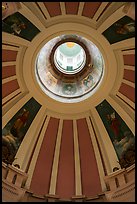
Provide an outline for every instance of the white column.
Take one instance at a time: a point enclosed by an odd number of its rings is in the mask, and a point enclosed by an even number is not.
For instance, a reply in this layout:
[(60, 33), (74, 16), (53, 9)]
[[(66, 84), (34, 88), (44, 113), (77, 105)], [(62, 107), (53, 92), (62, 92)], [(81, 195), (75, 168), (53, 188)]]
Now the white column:
[(75, 167), (75, 195), (77, 196), (82, 195), (82, 189), (81, 174), (80, 160), (79, 145), (78, 140), (78, 136), (77, 125), (76, 120), (73, 120), (73, 126), (74, 142), (74, 151)]
[(53, 164), (52, 169), (50, 184), (49, 194), (54, 195), (55, 195), (56, 191), (57, 176), (58, 170), (59, 157), (60, 153), (61, 139), (62, 133), (63, 121), (64, 120), (60, 119), (58, 132), (57, 137), (55, 149), (54, 156)]
[(99, 173), (100, 179), (102, 189), (103, 193), (106, 189), (106, 185), (104, 181), (104, 176), (105, 176), (103, 167), (100, 154), (97, 143), (95, 136), (95, 134), (91, 123), (89, 117), (86, 117), (86, 119), (88, 127), (90, 134), (91, 139), (93, 147), (96, 160)]

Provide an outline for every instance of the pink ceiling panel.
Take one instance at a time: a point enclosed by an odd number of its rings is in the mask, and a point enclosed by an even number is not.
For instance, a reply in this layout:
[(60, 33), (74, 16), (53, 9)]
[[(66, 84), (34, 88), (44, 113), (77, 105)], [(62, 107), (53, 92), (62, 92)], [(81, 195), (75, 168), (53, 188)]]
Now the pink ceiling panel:
[(133, 102), (135, 102), (135, 88), (132, 87), (124, 83), (122, 83), (120, 88), (119, 91), (121, 93)]
[(9, 50), (3, 49), (2, 52), (2, 62), (15, 61), (16, 61), (17, 53), (17, 51)]
[(78, 136), (79, 144), (80, 156), (81, 168), (82, 186), (82, 194), (88, 196), (94, 196), (102, 192), (101, 187), (99, 175), (98, 169), (97, 165), (94, 151), (90, 135), (87, 124), (86, 119), (79, 119), (78, 121), (77, 119)]
[(102, 2), (85, 2), (83, 10), (82, 15), (83, 16), (91, 18), (93, 18), (95, 14), (100, 6)]
[(79, 3), (80, 2), (65, 2), (66, 12), (66, 14), (71, 14), (76, 15), (78, 13)]
[(61, 13), (60, 2), (43, 2), (48, 11), (50, 16), (52, 17), (56, 16), (61, 15)]
[(131, 70), (124, 69), (124, 74), (123, 78), (129, 81), (134, 82), (135, 82), (135, 71)]
[(19, 87), (17, 80), (16, 79), (11, 81), (10, 81), (6, 83), (2, 84), (2, 98), (6, 97), (7, 96), (16, 90), (20, 88)]
[(8, 77), (16, 75), (16, 66), (14, 65), (10, 65), (12, 66), (3, 66), (2, 69), (2, 79), (8, 78)]
[(50, 118), (45, 134), (41, 147), (38, 157), (33, 175), (30, 189), (36, 194), (39, 195), (44, 195), (48, 193), (49, 191), (50, 184), (50, 180), (52, 168), (55, 147), (57, 134), (59, 122), (59, 119), (54, 118)]
[(123, 55), (124, 61), (125, 66), (126, 65), (130, 65), (133, 66), (135, 65), (135, 54), (129, 54), (127, 55)]
[(74, 157), (74, 153), (73, 134), (73, 121), (71, 120), (64, 120), (63, 122), (62, 137), (60, 151), (59, 166), (58, 171), (57, 182), (56, 191), (56, 195), (59, 195), (59, 197), (64, 198), (68, 198), (74, 195), (75, 193), (75, 174)]

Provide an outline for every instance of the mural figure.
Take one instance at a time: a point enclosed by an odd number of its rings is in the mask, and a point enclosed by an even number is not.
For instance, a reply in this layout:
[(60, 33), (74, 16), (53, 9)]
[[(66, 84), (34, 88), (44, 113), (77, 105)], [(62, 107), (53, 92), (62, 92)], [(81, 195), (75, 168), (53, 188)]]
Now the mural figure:
[(16, 159), (15, 156), (20, 145), (25, 135), (38, 111), (41, 106), (34, 98), (32, 98), (20, 109), (6, 125), (3, 129), (2, 132), (2, 159), (5, 163), (9, 163), (12, 164), (12, 162)]
[(6, 19), (8, 20), (3, 21), (3, 26), (5, 26), (8, 28), (7, 32), (8, 30), (11, 34), (18, 35), (20, 34), (22, 30), (27, 28), (27, 25), (19, 18), (15, 18), (17, 17), (13, 15), (11, 16), (10, 16)]
[(87, 90), (88, 89), (94, 84), (93, 78), (91, 74), (89, 74), (88, 77), (83, 80), (83, 83)]
[(71, 84), (65, 84), (65, 86), (63, 88), (63, 93), (67, 95), (72, 95), (76, 93), (76, 86)]
[(19, 23), (15, 23), (11, 25), (11, 28), (13, 31), (12, 35), (13, 34), (19, 35), (20, 34), (22, 30), (27, 28), (27, 25), (25, 23), (21, 22)]
[(116, 32), (116, 33), (126, 35), (124, 34), (133, 33), (135, 32), (135, 22), (131, 22), (123, 25), (119, 23), (116, 23), (115, 26), (117, 27)]
[(10, 15), (4, 19), (2, 21), (2, 31), (5, 32), (21, 37), (30, 41), (40, 32), (38, 28), (31, 23), (28, 19), (24, 17), (21, 13), (17, 12), (15, 13), (11, 15)]
[(101, 104), (99, 104), (96, 108), (100, 116), (109, 135), (117, 154), (117, 155), (119, 159), (118, 163), (119, 162), (122, 168), (125, 168), (131, 165), (135, 162), (135, 137), (126, 124), (118, 114), (105, 99)]
[(131, 18), (129, 16), (125, 16), (123, 17), (113, 24), (102, 33), (110, 43), (111, 44), (124, 40), (134, 37), (135, 37), (135, 21)]
[(114, 112), (110, 114), (107, 114), (107, 118), (111, 128), (114, 134), (114, 140), (117, 139), (115, 140), (119, 140), (120, 130), (120, 122), (116, 117), (115, 112)]
[(23, 128), (26, 124), (27, 121), (29, 117), (29, 111), (25, 109), (23, 109), (23, 111), (18, 117), (15, 121), (13, 125), (9, 131), (10, 132), (6, 135), (3, 135), (2, 137), (2, 141), (3, 147), (2, 149), (3, 157), (4, 162), (6, 159), (9, 163), (13, 161), (14, 159), (15, 153), (19, 146), (19, 145), (23, 138), (21, 137), (24, 135), (20, 134), (21, 130), (21, 128)]
[(21, 128), (25, 126), (29, 116), (29, 111), (25, 109), (23, 109), (23, 112), (21, 114), (14, 123), (13, 126), (12, 126), (10, 131), (13, 136), (14, 134), (14, 137), (18, 137), (18, 139), (20, 135), (19, 134), (19, 133), (21, 129)]

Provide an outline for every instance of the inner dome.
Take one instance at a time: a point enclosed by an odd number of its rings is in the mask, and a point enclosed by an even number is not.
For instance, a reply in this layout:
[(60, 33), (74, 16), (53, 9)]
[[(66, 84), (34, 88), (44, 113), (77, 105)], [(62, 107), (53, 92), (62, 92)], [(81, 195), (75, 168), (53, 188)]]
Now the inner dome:
[(66, 42), (57, 47), (57, 48), (54, 55), (54, 62), (56, 66), (57, 69), (63, 73), (68, 74), (74, 74), (79, 72), (80, 71), (81, 71), (85, 64), (86, 60), (86, 55), (84, 49), (78, 44), (74, 42)]
[(54, 38), (47, 42), (41, 49), (37, 55), (35, 66), (35, 73), (36, 79), (40, 87), (44, 93), (56, 101), (68, 103), (73, 103), (82, 101), (86, 99), (95, 93), (99, 86), (102, 80), (105, 66), (103, 57), (100, 51), (95, 44), (86, 38), (78, 35), (72, 34), (74, 35), (62, 35)]

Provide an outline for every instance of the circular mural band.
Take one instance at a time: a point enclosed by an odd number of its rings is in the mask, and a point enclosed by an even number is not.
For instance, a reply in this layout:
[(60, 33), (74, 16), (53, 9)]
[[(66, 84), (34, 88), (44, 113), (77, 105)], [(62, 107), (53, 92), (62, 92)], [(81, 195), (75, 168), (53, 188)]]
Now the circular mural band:
[[(52, 98), (58, 101), (70, 103), (77, 102), (84, 100), (93, 94), (93, 91), (101, 81), (102, 75), (103, 77), (104, 61), (102, 55), (97, 46), (87, 39), (81, 36), (76, 35), (62, 35), (54, 38), (47, 42), (40, 51), (37, 56), (36, 63), (35, 72), (37, 81), (43, 92)], [(52, 57), (53, 61), (50, 61)]]

